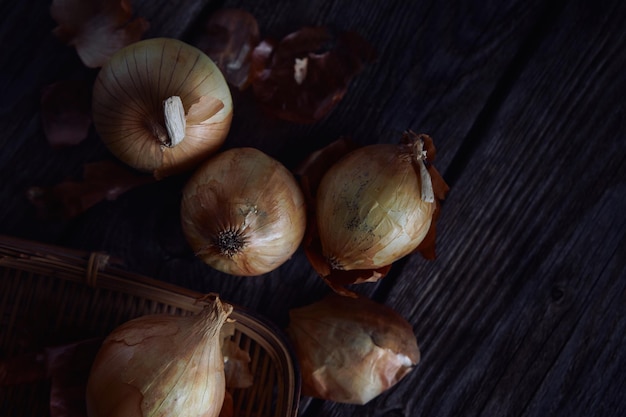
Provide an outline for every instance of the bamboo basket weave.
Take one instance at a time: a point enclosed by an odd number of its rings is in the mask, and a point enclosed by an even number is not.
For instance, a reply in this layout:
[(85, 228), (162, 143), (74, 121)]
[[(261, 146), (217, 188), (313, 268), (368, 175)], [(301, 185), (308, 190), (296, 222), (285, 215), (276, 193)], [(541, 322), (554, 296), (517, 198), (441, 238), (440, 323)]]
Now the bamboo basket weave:
[[(89, 253), (0, 235), (0, 359), (15, 357), (31, 347), (25, 341), (68, 343), (74, 340), (55, 340), (62, 335), (82, 339), (105, 336), (118, 325), (137, 316), (154, 313), (189, 314), (198, 312), (202, 307), (196, 300), (205, 295), (126, 271), (103, 253)], [(300, 378), (296, 360), (282, 332), (267, 321), (235, 305), (231, 318), (236, 319), (234, 339), (251, 357), (250, 368), (255, 379), (252, 387), (233, 390), (235, 416), (276, 417), (297, 416), (300, 393)], [(50, 414), (50, 382), (44, 380), (0, 387), (0, 416), (44, 416)]]

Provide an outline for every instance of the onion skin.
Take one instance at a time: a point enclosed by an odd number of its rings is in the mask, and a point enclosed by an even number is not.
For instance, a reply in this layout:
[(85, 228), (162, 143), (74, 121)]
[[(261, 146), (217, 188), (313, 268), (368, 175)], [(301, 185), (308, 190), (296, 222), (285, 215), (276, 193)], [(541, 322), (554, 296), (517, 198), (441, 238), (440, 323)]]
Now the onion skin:
[(306, 229), (306, 211), (303, 193), (292, 174), (281, 163), (255, 148), (233, 148), (214, 156), (200, 166), (184, 187), (181, 208), (182, 229), (189, 244), (199, 258), (215, 269), (235, 276), (250, 276), (259, 275), (272, 271), (288, 260), (300, 245)]
[[(94, 84), (92, 110), (95, 127), (103, 142), (119, 160), (140, 171), (153, 173), (156, 179), (190, 170), (221, 147), (230, 129), (233, 110), (232, 99), (229, 88), (220, 70), (207, 55), (198, 49), (179, 40), (167, 38), (156, 38), (136, 42), (116, 52), (100, 71)], [(174, 147), (164, 143), (165, 121), (163, 102), (174, 95), (181, 98), (187, 120), (184, 139)]]
[(344, 403), (364, 404), (394, 385), (407, 375), (420, 360), (420, 352), (411, 325), (391, 308), (362, 296), (351, 298), (332, 293), (321, 300), (290, 311), (290, 320), (287, 331), (299, 361), (303, 382), (303, 395)]
[(202, 312), (194, 316), (149, 315), (130, 320), (112, 331), (103, 343), (94, 361), (87, 384), (86, 397), (88, 417), (121, 417), (194, 416), (215, 417), (219, 414), (225, 394), (225, 381), (220, 330), (233, 308), (217, 298), (206, 306)]

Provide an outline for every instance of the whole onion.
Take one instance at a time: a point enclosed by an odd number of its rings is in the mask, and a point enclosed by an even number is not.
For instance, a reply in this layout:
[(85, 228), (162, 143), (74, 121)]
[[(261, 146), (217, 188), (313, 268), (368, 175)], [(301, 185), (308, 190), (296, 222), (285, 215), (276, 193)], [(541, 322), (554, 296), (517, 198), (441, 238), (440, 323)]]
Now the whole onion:
[(230, 129), (233, 111), (233, 104), (229, 88), (220, 70), (208, 56), (198, 49), (180, 40), (169, 38), (154, 38), (133, 43), (117, 51), (100, 71), (94, 85), (92, 110), (95, 127), (103, 142), (116, 157), (128, 165), (141, 171), (152, 172), (155, 177), (159, 178), (188, 171), (196, 166), (221, 147)]
[[(439, 200), (445, 197), (448, 187), (430, 162), (435, 150), (430, 137), (407, 132), (399, 144), (377, 144), (361, 147), (350, 151), (331, 165), (323, 175), (317, 186), (309, 185), (315, 201), (315, 222), (309, 229), (316, 229), (308, 235), (307, 255), (317, 271), (336, 291), (351, 295), (341, 287), (348, 284), (377, 280), (384, 276), (393, 262), (417, 250), (427, 237), (434, 242), (434, 226), (439, 207)], [(308, 178), (315, 178), (314, 168), (308, 167)]]
[(182, 228), (188, 242), (198, 257), (213, 268), (232, 275), (247, 276), (259, 275), (272, 271), (288, 260), (300, 245), (306, 228), (306, 218), (304, 196), (292, 173), (277, 160), (255, 148), (232, 148), (214, 156), (200, 166), (184, 187), (181, 208)]
[(343, 403), (364, 404), (402, 380), (420, 361), (420, 351), (411, 324), (390, 307), (362, 296), (353, 298), (331, 293), (322, 299), (311, 304), (290, 310), (287, 333), (294, 347), (301, 369), (304, 395)]
[(126, 322), (116, 328), (107, 336), (99, 350), (92, 366), (86, 388), (87, 413), (89, 417), (141, 417), (193, 416), (218, 417), (225, 397), (225, 377), (221, 330), (233, 308), (230, 304), (222, 303), (218, 296), (210, 296), (205, 299), (206, 304), (202, 311), (194, 315), (184, 316), (164, 314), (152, 314), (139, 317)]

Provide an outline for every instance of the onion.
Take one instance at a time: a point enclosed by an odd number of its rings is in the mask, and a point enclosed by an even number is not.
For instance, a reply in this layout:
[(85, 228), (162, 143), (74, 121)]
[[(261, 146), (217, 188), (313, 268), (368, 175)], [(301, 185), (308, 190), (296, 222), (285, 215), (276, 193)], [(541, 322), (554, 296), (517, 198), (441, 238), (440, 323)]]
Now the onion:
[[(314, 268), (334, 290), (345, 295), (355, 295), (343, 287), (348, 284), (375, 281), (385, 276), (393, 262), (417, 250), (424, 241), (434, 246), (434, 227), (439, 208), (439, 200), (444, 198), (448, 187), (431, 163), (435, 151), (430, 137), (407, 132), (400, 144), (376, 144), (362, 147), (352, 150), (332, 164), (323, 175), (318, 185), (307, 184), (315, 195), (315, 221), (308, 227), (306, 253)], [(321, 165), (321, 155), (329, 155), (336, 151), (337, 145), (323, 153), (313, 155), (311, 164), (306, 168), (305, 178), (313, 182), (316, 174), (312, 165)]]
[(125, 163), (139, 170), (152, 173), (158, 178), (190, 170), (219, 149), (223, 143), (229, 131), (232, 118), (232, 100), (229, 88), (220, 70), (207, 55), (198, 49), (179, 40), (167, 38), (157, 38), (137, 42), (121, 49), (102, 67), (95, 82), (93, 94), (93, 118), (96, 129), (105, 144), (115, 156)]
[(256, 148), (233, 148), (214, 156), (200, 166), (184, 187), (181, 208), (182, 228), (188, 242), (199, 258), (217, 270), (233, 275), (246, 276), (259, 275), (272, 271), (288, 260), (300, 245), (306, 228), (306, 214), (303, 194), (292, 174), (279, 162)]
[(93, 363), (87, 384), (86, 399), (88, 417), (121, 416), (129, 417), (186, 416), (197, 416), (214, 417), (219, 415), (225, 395), (225, 380), (220, 331), (232, 309), (231, 305), (223, 303), (217, 297), (207, 300), (207, 304), (201, 313), (192, 316), (148, 315), (128, 321), (112, 331), (103, 343)]
[(355, 298), (346, 297), (331, 293), (323, 299), (306, 306), (290, 310), (290, 320), (287, 331), (299, 361), (303, 382), (303, 395), (344, 403), (364, 404), (394, 385), (407, 375), (420, 360), (420, 354), (416, 338), (409, 323), (391, 308), (362, 296)]

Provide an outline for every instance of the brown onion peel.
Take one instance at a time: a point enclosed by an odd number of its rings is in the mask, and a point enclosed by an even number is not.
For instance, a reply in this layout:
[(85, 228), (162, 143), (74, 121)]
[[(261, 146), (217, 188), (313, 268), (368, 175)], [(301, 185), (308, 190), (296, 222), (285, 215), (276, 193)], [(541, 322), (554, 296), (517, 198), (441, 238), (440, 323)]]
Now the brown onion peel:
[(221, 330), (222, 346), (222, 350), (224, 361), (225, 385), (227, 389), (238, 388), (247, 388), (253, 385), (254, 377), (250, 370), (251, 357), (247, 351), (241, 348), (237, 342), (232, 338), (235, 334), (235, 320), (229, 319), (223, 326)]
[(105, 64), (115, 52), (129, 44), (140, 40), (143, 34), (149, 27), (148, 21), (141, 17), (133, 17), (131, 0), (96, 0), (92, 1), (74, 0), (53, 0), (50, 9), (50, 14), (58, 25), (53, 30), (53, 34), (66, 44), (74, 46), (81, 60), (87, 67), (96, 68)]
[(420, 351), (411, 325), (393, 309), (363, 296), (353, 298), (331, 293), (322, 299), (309, 305), (291, 310), (287, 333), (294, 347), (300, 366), (303, 382), (303, 394), (309, 396), (342, 403), (363, 404), (395, 385), (409, 373), (420, 360)]
[[(437, 221), (440, 215), (441, 209), (441, 201), (445, 200), (446, 196), (450, 189), (442, 176), (433, 164), (436, 154), (436, 149), (433, 141), (431, 137), (427, 135), (422, 134), (418, 136), (424, 141), (424, 149), (426, 153), (426, 158), (424, 162), (430, 176), (435, 200), (435, 208), (430, 228), (422, 241), (414, 251), (414, 253), (420, 253), (425, 259), (432, 260), (436, 259), (436, 229)], [(408, 131), (403, 134), (403, 141), (409, 141), (414, 137), (415, 133)]]
[(28, 188), (26, 192), (26, 197), (37, 210), (37, 216), (43, 219), (49, 219), (66, 220), (76, 217), (102, 201), (114, 201), (121, 195), (133, 189), (156, 182), (153, 176), (140, 173), (114, 160), (104, 160), (84, 163), (82, 177), (78, 179), (66, 179), (52, 186), (46, 187), (33, 186)]
[(356, 32), (348, 31), (335, 34), (327, 27), (317, 26), (305, 26), (277, 41), (270, 38), (263, 39), (254, 49), (251, 57), (250, 82), (256, 99), (268, 115), (296, 123), (314, 123), (328, 115), (344, 97), (352, 80), (365, 66), (376, 59), (376, 53), (372, 45)]
[(181, 221), (184, 234), (191, 248), (198, 257), (215, 269), (235, 276), (255, 276), (270, 272), (286, 262), (299, 247), (306, 229), (306, 208), (303, 194), (292, 173), (281, 163), (258, 149), (244, 147), (230, 149), (213, 156), (199, 167), (184, 187), (181, 205)]
[(198, 49), (177, 39), (165, 38), (154, 38), (134, 43), (118, 51), (100, 70), (93, 89), (92, 113), (96, 130), (105, 144), (116, 157), (128, 165), (138, 170), (152, 173), (157, 179), (191, 170), (219, 149), (225, 141), (232, 121), (233, 105), (229, 88), (220, 70), (207, 55)]
[(211, 14), (205, 24), (203, 33), (200, 34), (194, 44), (211, 58), (221, 70), (229, 84), (233, 85), (241, 91), (248, 87), (252, 52), (261, 39), (257, 20), (250, 12), (237, 8), (222, 8)]
[(90, 367), (102, 342), (102, 338), (91, 338), (74, 342), (40, 348), (31, 351), (27, 349), (22, 353), (0, 359), (0, 391), (11, 385), (22, 386), (26, 384), (39, 384), (50, 388), (49, 416), (56, 417), (85, 416), (85, 388)]
[[(334, 291), (344, 295), (357, 296), (353, 291), (344, 288), (348, 285), (377, 281), (386, 275), (395, 261), (408, 254), (419, 252), (427, 259), (435, 259), (436, 222), (440, 211), (440, 200), (444, 199), (449, 188), (433, 164), (436, 151), (431, 137), (424, 134), (417, 134), (409, 130), (404, 132), (398, 145), (371, 145), (353, 150), (344, 137), (314, 153), (303, 163), (298, 171), (301, 183), (309, 202), (308, 224), (304, 244), (305, 253), (314, 269)], [(358, 219), (359, 213), (370, 213), (382, 204), (381, 191), (397, 190), (400, 195), (408, 193), (416, 194), (419, 201), (396, 206), (388, 192), (389, 210), (418, 210), (424, 206), (427, 210), (415, 226), (409, 226), (421, 230), (412, 230), (414, 237), (410, 244), (402, 245), (401, 250), (386, 255), (378, 262), (375, 257), (384, 254), (384, 245), (379, 244), (388, 237), (355, 233), (347, 226), (351, 224), (362, 229), (367, 225), (367, 216)], [(339, 185), (334, 187), (334, 192), (344, 187), (343, 191), (326, 199), (325, 213), (320, 213), (318, 190), (327, 171), (335, 175)], [(406, 185), (399, 186), (392, 180), (379, 180), (387, 175), (390, 179), (399, 172), (383, 173), (395, 169), (404, 164), (402, 176), (413, 177), (413, 189), (406, 190)], [(328, 253), (323, 244), (324, 240), (332, 242), (341, 239), (346, 243), (336, 244), (338, 257), (346, 256), (352, 265), (347, 267)], [(421, 200), (424, 170), (431, 179), (433, 203)], [(326, 226), (325, 234), (320, 235), (320, 221), (328, 222), (331, 216), (343, 216), (344, 223), (336, 222), (330, 227)], [(356, 153), (361, 155), (349, 162), (344, 162), (347, 155)], [(370, 174), (379, 179), (375, 186), (365, 177)], [(381, 158), (378, 154), (391, 155), (391, 159), (373, 164)], [(327, 208), (342, 199), (346, 207)], [(361, 191), (354, 185), (360, 175), (362, 184)], [(372, 194), (374, 189), (381, 189), (374, 195), (362, 196), (363, 190)], [(338, 161), (343, 161), (344, 166), (337, 175)], [(387, 222), (383, 212), (376, 222)], [(364, 239), (371, 239), (371, 246), (363, 245)]]
[(122, 415), (148, 417), (178, 415), (215, 417), (219, 415), (225, 393), (225, 381), (220, 330), (233, 308), (230, 304), (222, 303), (216, 295), (213, 299), (205, 298), (206, 306), (200, 313), (188, 316), (179, 316), (163, 314), (146, 315), (129, 321), (114, 329), (104, 341), (95, 359), (88, 379), (86, 397), (88, 416), (93, 417)]
[(87, 138), (91, 124), (91, 86), (86, 80), (64, 80), (45, 86), (42, 91), (41, 100), (41, 118), (44, 132), (49, 144), (55, 148), (62, 148), (77, 145)]

